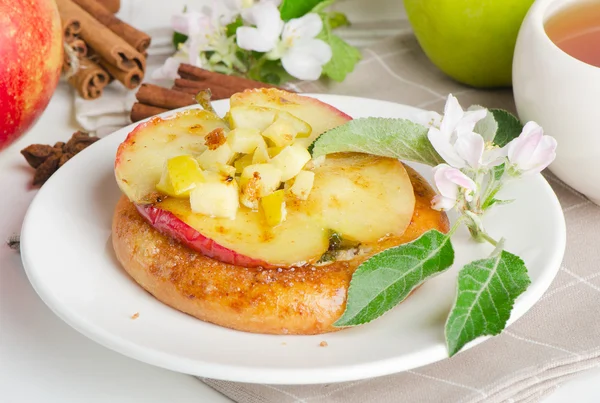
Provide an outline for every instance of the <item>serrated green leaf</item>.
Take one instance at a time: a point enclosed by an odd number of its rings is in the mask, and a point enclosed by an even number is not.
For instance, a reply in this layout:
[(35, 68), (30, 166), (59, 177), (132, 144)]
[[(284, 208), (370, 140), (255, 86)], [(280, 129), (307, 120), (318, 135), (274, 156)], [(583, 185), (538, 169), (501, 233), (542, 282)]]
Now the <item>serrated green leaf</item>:
[(490, 109), (490, 111), (493, 115), (498, 125), (498, 129), (494, 138), (494, 143), (499, 146), (503, 147), (515, 138), (519, 136), (523, 128), (523, 126), (518, 118), (507, 111), (500, 109)]
[(517, 256), (502, 250), (487, 258), (469, 263), (461, 269), (458, 276), (457, 297), (446, 323), (445, 330), (447, 347), (450, 356), (456, 354), (467, 343), (481, 336), (488, 335), (498, 335), (505, 327), (515, 301), (527, 288), (530, 282), (524, 262)]
[(405, 119), (383, 118), (372, 117), (355, 119), (321, 134), (308, 149), (315, 158), (327, 154), (339, 152), (358, 152), (401, 159), (402, 160), (423, 163), (431, 166), (435, 166), (444, 162), (432, 146), (427, 137), (428, 128)]
[(281, 18), (285, 21), (295, 18), (299, 18), (312, 10), (320, 3), (325, 0), (283, 0), (280, 7)]
[(329, 62), (323, 66), (323, 73), (335, 81), (342, 82), (348, 74), (352, 72), (357, 62), (362, 59), (362, 56), (358, 49), (350, 45), (336, 35), (332, 34), (330, 29), (327, 24), (325, 29), (316, 38), (321, 39), (330, 45), (332, 52), (332, 56)]
[(379, 317), (402, 301), (418, 286), (428, 279), (448, 269), (454, 261), (454, 252), (449, 236), (436, 230), (430, 230), (412, 242), (388, 249), (372, 257), (360, 265), (354, 273), (350, 284), (345, 312), (333, 325), (337, 327), (360, 325), (371, 321)]

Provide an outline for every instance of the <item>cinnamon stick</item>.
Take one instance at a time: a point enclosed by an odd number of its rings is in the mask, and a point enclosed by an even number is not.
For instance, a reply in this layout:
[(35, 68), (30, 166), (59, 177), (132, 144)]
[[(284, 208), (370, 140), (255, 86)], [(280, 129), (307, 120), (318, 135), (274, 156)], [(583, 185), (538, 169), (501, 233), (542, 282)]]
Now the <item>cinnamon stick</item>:
[(142, 84), (136, 94), (136, 98), (140, 103), (150, 105), (157, 107), (164, 108), (168, 110), (175, 109), (195, 104), (196, 103), (194, 97), (190, 94), (166, 88), (151, 84)]
[(99, 64), (114, 78), (122, 83), (126, 88), (130, 89), (134, 89), (140, 85), (143, 79), (144, 75), (143, 71), (137, 68), (125, 71), (121, 70), (104, 59), (99, 59)]
[(108, 28), (117, 35), (122, 38), (139, 52), (143, 54), (147, 50), (150, 45), (151, 40), (150, 36), (126, 23), (117, 17), (102, 4), (95, 0), (72, 0), (97, 20)]
[(96, 0), (100, 3), (105, 7), (112, 13), (116, 13), (119, 11), (120, 7), (120, 0)]
[(199, 92), (197, 89), (193, 88), (186, 88), (175, 85), (172, 87), (172, 91), (173, 90), (186, 93), (194, 96)]
[(61, 20), (63, 35), (65, 42), (69, 43), (75, 39), (81, 32), (81, 22), (77, 18), (77, 16), (73, 15), (66, 15), (63, 10), (59, 9), (59, 13)]
[[(234, 88), (230, 86), (225, 86), (221, 83), (213, 81), (195, 81), (187, 79), (175, 79), (175, 87), (185, 89), (185, 93), (191, 93), (195, 94), (207, 88), (211, 90), (212, 100), (216, 100), (229, 98), (236, 93), (242, 91), (247, 88)], [(255, 84), (252, 88), (258, 88)]]
[(89, 46), (95, 50), (105, 61), (122, 71), (139, 70), (143, 71), (145, 67), (145, 60), (141, 54), (123, 39), (109, 29), (76, 4), (70, 0), (56, 0), (62, 20), (76, 20), (80, 22), (81, 26), (81, 36)]
[(162, 108), (144, 104), (137, 102), (139, 103), (134, 103), (131, 112), (130, 117), (132, 122), (136, 122), (147, 118), (167, 111), (167, 109)]
[(109, 77), (107, 72), (101, 67), (95, 63), (85, 58), (79, 59), (79, 66), (75, 73), (70, 77), (68, 78), (68, 82), (75, 88), (82, 98), (87, 99), (95, 99), (101, 96), (103, 89), (109, 82)]
[(240, 92), (245, 89), (258, 88), (277, 88), (276, 86), (248, 79), (242, 77), (234, 76), (213, 72), (184, 63), (179, 66), (178, 73), (182, 78), (194, 81), (207, 81), (216, 86), (223, 86), (235, 89)]
[(78, 57), (83, 58), (87, 56), (87, 53), (88, 49), (86, 44), (82, 39), (76, 38), (75, 39), (71, 41), (68, 45), (71, 49), (73, 49), (78, 56)]

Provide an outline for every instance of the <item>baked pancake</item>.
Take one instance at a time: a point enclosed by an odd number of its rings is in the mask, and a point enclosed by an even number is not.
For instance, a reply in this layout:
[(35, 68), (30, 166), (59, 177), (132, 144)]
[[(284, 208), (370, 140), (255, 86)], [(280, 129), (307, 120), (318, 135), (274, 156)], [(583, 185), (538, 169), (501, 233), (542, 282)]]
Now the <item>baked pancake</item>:
[(227, 264), (194, 251), (168, 236), (163, 235), (146, 222), (129, 199), (123, 196), (116, 207), (112, 231), (112, 241), (117, 258), (129, 275), (140, 285), (160, 301), (178, 310), (205, 321), (229, 328), (253, 333), (310, 335), (340, 330), (332, 326), (344, 311), (348, 288), (353, 273), (361, 263), (373, 255), (388, 248), (412, 241), (428, 230), (435, 229), (446, 233), (449, 229), (449, 223), (445, 213), (431, 209), (430, 204), (435, 192), (417, 172), (406, 166), (414, 190), (415, 206), (411, 221), (402, 235), (385, 237), (377, 242), (362, 245), (355, 253), (351, 253), (343, 260), (289, 268), (244, 267)]

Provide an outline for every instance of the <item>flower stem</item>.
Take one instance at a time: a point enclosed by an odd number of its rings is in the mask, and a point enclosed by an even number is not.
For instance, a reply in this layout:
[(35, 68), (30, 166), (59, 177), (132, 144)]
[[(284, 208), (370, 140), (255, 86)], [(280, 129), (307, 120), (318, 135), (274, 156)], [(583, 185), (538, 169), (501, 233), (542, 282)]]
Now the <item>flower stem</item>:
[(497, 241), (487, 234), (488, 233), (483, 232), (481, 233), (480, 234), (481, 238), (482, 238), (491, 244), (491, 245), (496, 246), (498, 245), (498, 241)]

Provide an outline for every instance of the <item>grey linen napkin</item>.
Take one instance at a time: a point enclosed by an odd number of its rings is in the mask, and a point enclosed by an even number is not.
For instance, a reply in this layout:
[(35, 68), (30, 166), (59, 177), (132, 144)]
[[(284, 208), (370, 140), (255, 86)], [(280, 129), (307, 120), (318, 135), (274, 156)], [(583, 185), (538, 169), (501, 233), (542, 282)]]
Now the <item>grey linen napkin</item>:
[[(566, 219), (568, 234), (566, 255), (557, 277), (547, 292), (531, 310), (499, 336), (446, 360), (413, 370), (373, 379), (343, 383), (303, 386), (259, 385), (202, 379), (205, 383), (239, 403), (375, 402), (533, 402), (552, 392), (555, 388), (578, 372), (600, 365), (600, 249), (599, 245), (600, 209), (546, 171), (545, 176), (559, 197)], [(344, 83), (303, 82), (298, 86), (305, 92), (344, 94), (392, 101), (442, 112), (447, 93), (455, 94), (463, 106), (475, 104), (515, 111), (511, 90), (478, 90), (462, 86), (445, 77), (427, 60), (412, 34), (407, 33), (364, 49), (363, 59)]]

